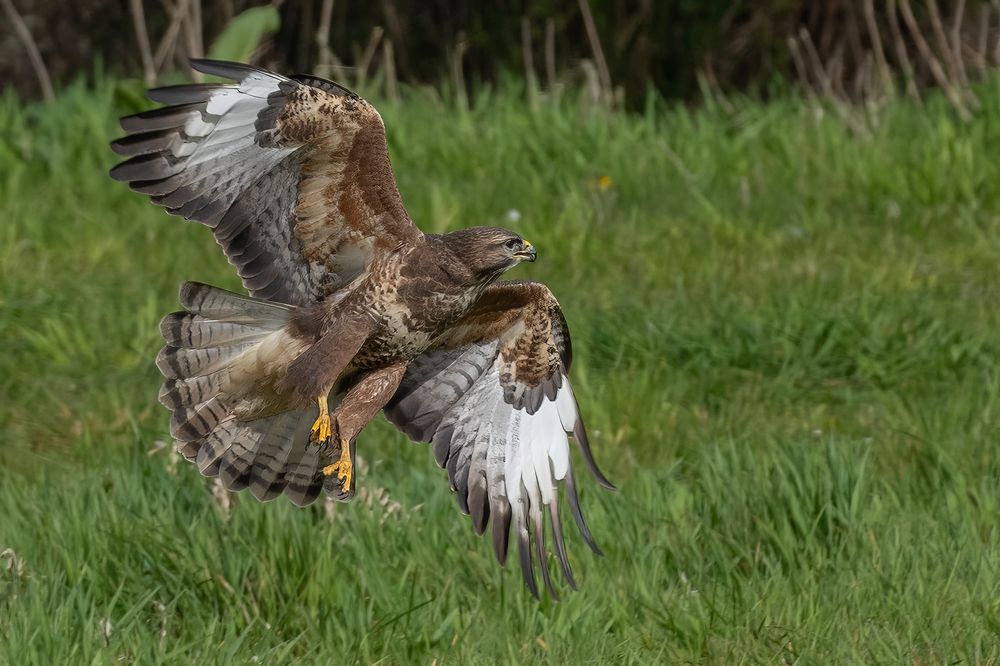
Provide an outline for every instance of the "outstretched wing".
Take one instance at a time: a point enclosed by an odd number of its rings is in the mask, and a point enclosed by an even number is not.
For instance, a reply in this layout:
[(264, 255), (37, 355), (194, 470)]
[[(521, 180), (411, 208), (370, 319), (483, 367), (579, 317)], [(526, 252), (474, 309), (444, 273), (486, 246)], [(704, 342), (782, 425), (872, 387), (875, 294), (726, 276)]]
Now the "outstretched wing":
[(438, 465), (447, 469), (462, 512), (471, 515), (475, 530), (482, 535), (492, 515), (493, 544), (499, 563), (506, 562), (510, 524), (514, 527), (524, 581), (535, 596), (539, 595), (532, 562), (537, 557), (545, 584), (553, 596), (557, 597), (546, 563), (545, 520), (543, 511), (548, 513), (557, 558), (567, 582), (576, 589), (566, 552), (558, 508), (559, 482), (563, 481), (570, 506), (583, 538), (596, 553), (600, 554), (581, 512), (569, 455), (568, 433), (572, 433), (589, 468), (603, 487), (614, 488), (595, 465), (580, 412), (568, 379), (571, 351), (567, 326), (558, 303), (545, 285), (529, 282), (500, 282), (488, 288), (473, 309), (450, 330), (439, 346), (414, 360), (385, 412), (389, 420), (416, 441), (431, 442)]
[(149, 98), (171, 106), (123, 118), (120, 125), (129, 135), (112, 143), (115, 152), (131, 158), (112, 169), (111, 174), (174, 214), (209, 226), (252, 296), (297, 305), (314, 304), (366, 272), (375, 258), (421, 237), (404, 209), (389, 162), (384, 126), (377, 111), (354, 93), (334, 83), (309, 76), (285, 77), (242, 64), (192, 59), (194, 69), (238, 82), (230, 85), (210, 84), (180, 85), (149, 90)]

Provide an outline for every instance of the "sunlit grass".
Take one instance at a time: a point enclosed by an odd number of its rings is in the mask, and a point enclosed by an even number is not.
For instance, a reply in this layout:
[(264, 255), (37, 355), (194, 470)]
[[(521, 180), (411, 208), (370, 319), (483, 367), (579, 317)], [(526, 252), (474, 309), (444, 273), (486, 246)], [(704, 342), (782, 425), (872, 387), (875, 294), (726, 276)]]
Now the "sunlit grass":
[(734, 110), (658, 108), (645, 115), (607, 115), (566, 103), (528, 112), (513, 90), (481, 97), (466, 111), (415, 92), (382, 108), (401, 191), (414, 220), (427, 231), (479, 224), (511, 225), (539, 247), (540, 260), (511, 277), (545, 280), (563, 303), (574, 337), (576, 384), (599, 460), (622, 489), (613, 495), (584, 480), (583, 502), (606, 558), (593, 558), (575, 535), (569, 545), (582, 590), (558, 603), (532, 601), (514, 568), (503, 572), (458, 511), (430, 454), (380, 420), (360, 440), (362, 495), (351, 505), (296, 510), (283, 500), (264, 505), (242, 496), (227, 511), (193, 467), (170, 461), (166, 412), (156, 403), (159, 316), (176, 308), (177, 283), (190, 278), (236, 289), (238, 282), (205, 229), (170, 218), (107, 176), (115, 116), (132, 111), (132, 86), (101, 81), (94, 89), (70, 88), (49, 108), (0, 99), (0, 552), (0, 645), (0, 662), (218, 661), (439, 663), (778, 662), (984, 662), (1000, 658), (1000, 455), (1000, 164), (1000, 85), (979, 91), (984, 107), (973, 122), (958, 123), (943, 104), (890, 106), (870, 135), (859, 137), (835, 117), (792, 99), (762, 104), (733, 100)]

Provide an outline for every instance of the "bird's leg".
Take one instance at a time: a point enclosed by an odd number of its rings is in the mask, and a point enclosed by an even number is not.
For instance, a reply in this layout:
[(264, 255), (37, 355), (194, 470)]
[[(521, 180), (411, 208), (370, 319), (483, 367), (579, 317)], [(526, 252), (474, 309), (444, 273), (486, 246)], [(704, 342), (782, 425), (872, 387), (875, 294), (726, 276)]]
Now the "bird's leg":
[(319, 415), (312, 427), (308, 443), (324, 448), (329, 444), (332, 434), (331, 419), (328, 407), (328, 394), (324, 393), (316, 398), (319, 409)]
[(331, 417), (341, 446), (340, 458), (335, 462), (323, 468), (323, 475), (328, 476), (336, 474), (345, 492), (350, 492), (353, 474), (353, 462), (351, 458), (350, 443), (382, 408), (397, 390), (407, 365), (404, 361), (386, 367), (370, 371), (359, 378), (346, 392)]
[(345, 492), (350, 491), (353, 473), (353, 465), (350, 453), (350, 440), (346, 439), (340, 439), (341, 452), (340, 457), (336, 463), (325, 466), (322, 470), (323, 476), (329, 476), (336, 474)]

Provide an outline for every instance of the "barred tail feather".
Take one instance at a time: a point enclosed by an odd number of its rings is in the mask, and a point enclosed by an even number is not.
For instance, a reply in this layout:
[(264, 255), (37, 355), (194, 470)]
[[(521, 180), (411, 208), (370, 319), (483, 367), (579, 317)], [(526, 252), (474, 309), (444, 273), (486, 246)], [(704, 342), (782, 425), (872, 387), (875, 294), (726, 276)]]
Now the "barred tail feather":
[(269, 325), (273, 329), (278, 328), (286, 322), (294, 308), (291, 306), (241, 295), (198, 282), (186, 282), (181, 286), (179, 298), (181, 305), (187, 312), (205, 317), (240, 323), (256, 322)]
[(173, 412), (170, 424), (170, 433), (175, 440), (188, 442), (202, 439), (214, 430), (222, 422), (231, 418), (231, 405), (224, 395), (217, 395), (201, 403), (191, 406), (183, 405), (176, 408)]
[(162, 386), (158, 397), (161, 404), (172, 410), (177, 410), (185, 405), (198, 404), (208, 400), (220, 392), (223, 382), (228, 374), (226, 368), (203, 375), (180, 379), (173, 377), (167, 377)]
[(268, 501), (275, 498), (285, 490), (288, 483), (287, 472), (287, 463), (297, 443), (300, 448), (304, 448), (312, 421), (312, 414), (306, 411), (293, 411), (272, 417), (257, 442), (256, 451), (249, 477), (249, 487), (252, 494), (260, 501)]
[(320, 454), (316, 447), (300, 447), (293, 458), (289, 460), (286, 469), (287, 486), (285, 492), (291, 501), (298, 506), (307, 506), (316, 500), (323, 488), (324, 478), (321, 472), (321, 459)]
[(203, 349), (183, 348), (168, 345), (162, 348), (156, 359), (156, 364), (160, 371), (165, 377), (186, 380), (207, 375), (226, 368), (239, 356), (257, 345), (253, 342), (249, 342), (225, 347), (219, 347)]
[(212, 319), (186, 312), (177, 312), (165, 316), (160, 325), (161, 334), (168, 346), (196, 349), (231, 346), (235, 344), (256, 342), (275, 330), (262, 327), (270, 322), (237, 323), (229, 320)]
[(218, 476), (221, 464), (221, 459), (239, 430), (239, 425), (232, 420), (221, 425), (203, 439), (193, 443), (199, 447), (195, 451), (195, 458), (189, 459), (196, 463), (200, 471), (204, 476), (211, 477)]
[(246, 428), (239, 428), (229, 442), (220, 462), (218, 476), (225, 488), (231, 491), (239, 491), (244, 489), (249, 485), (250, 475), (256, 448), (256, 442), (253, 438), (253, 433)]
[(271, 500), (286, 491), (296, 504), (307, 504), (314, 500), (322, 487), (321, 456), (313, 449), (305, 451), (312, 414), (305, 410), (291, 411), (250, 421), (240, 421), (233, 412), (238, 400), (225, 393), (231, 369), (240, 357), (253, 351), (260, 343), (285, 326), (294, 308), (236, 294), (207, 285), (188, 282), (181, 287), (180, 300), (185, 310), (167, 315), (161, 323), (161, 332), (166, 342), (157, 359), (157, 364), (165, 378), (159, 397), (161, 403), (173, 412), (171, 430), (179, 452), (197, 465), (204, 476), (218, 476), (226, 488), (233, 491), (248, 488), (261, 501)]

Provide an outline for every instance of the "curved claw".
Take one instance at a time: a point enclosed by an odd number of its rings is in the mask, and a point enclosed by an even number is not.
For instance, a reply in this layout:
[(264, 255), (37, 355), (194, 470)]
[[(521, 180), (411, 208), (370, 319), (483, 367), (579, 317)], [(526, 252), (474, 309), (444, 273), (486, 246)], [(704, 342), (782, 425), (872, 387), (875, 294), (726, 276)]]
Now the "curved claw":
[(322, 453), (328, 448), (332, 437), (332, 424), (327, 404), (327, 398), (325, 394), (317, 398), (317, 402), (319, 407), (319, 415), (311, 429), (309, 440), (309, 444), (317, 446)]
[(328, 414), (321, 414), (314, 423), (310, 432), (309, 443), (318, 446), (322, 451), (329, 445), (331, 437), (332, 431), (330, 418)]
[(341, 451), (339, 459), (335, 462), (323, 468), (322, 472), (324, 476), (330, 476), (335, 474), (342, 487), (345, 491), (349, 491), (351, 487), (353, 474), (353, 464), (351, 459), (350, 444), (349, 440), (342, 439), (340, 443)]

